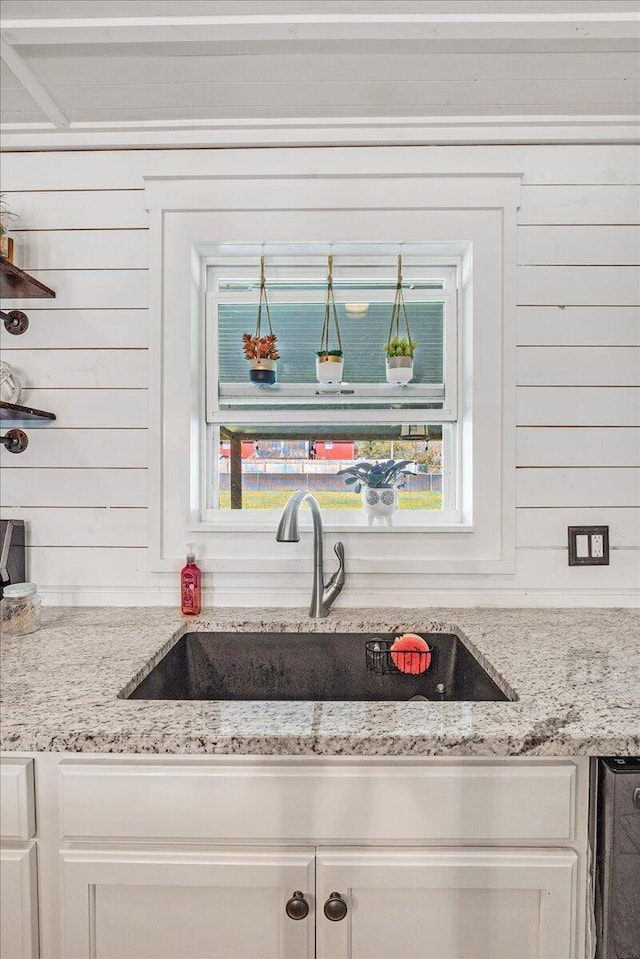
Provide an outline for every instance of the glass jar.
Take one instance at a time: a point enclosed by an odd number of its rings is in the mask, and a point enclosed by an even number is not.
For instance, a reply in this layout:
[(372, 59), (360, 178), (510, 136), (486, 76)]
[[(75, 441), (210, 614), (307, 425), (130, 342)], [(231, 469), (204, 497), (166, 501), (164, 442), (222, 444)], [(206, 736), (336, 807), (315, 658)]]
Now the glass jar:
[(26, 635), (39, 629), (41, 625), (41, 600), (38, 594), (36, 585), (32, 583), (20, 583), (4, 587), (3, 597), (0, 603), (0, 618), (3, 635), (19, 636)]

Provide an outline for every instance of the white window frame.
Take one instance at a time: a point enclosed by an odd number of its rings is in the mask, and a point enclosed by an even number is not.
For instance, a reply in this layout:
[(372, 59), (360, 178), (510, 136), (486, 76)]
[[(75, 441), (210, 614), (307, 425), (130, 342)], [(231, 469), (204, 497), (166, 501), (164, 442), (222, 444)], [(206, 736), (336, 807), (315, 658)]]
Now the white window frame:
[[(473, 429), (466, 431), (463, 454), (473, 457), (473, 479), (462, 495), (465, 516), (473, 502), (473, 524), (426, 533), (393, 528), (364, 529), (342, 535), (350, 558), (351, 589), (372, 576), (400, 573), (421, 595), (445, 573), (451, 586), (468, 584), (467, 574), (490, 576), (515, 571), (515, 347), (516, 215), (521, 193), (520, 173), (469, 174), (452, 163), (445, 174), (434, 167), (426, 147), (220, 151), (212, 160), (209, 174), (189, 173), (189, 161), (179, 158), (180, 169), (145, 177), (145, 201), (150, 214), (150, 568), (159, 572), (179, 569), (186, 539), (195, 540), (206, 573), (230, 575), (239, 583), (258, 574), (268, 600), (282, 582), (282, 595), (292, 595), (285, 583), (299, 576), (304, 546), (282, 550), (271, 524), (239, 535), (237, 525), (211, 529), (200, 520), (199, 509), (202, 482), (203, 364), (204, 282), (212, 242), (234, 244), (271, 242), (330, 242), (337, 235), (344, 241), (419, 242), (446, 256), (462, 259), (463, 374), (470, 387), (459, 400), (461, 418), (472, 414), (465, 402), (473, 398)], [(324, 525), (330, 541), (333, 534), (330, 522)]]
[[(443, 409), (408, 410), (376, 408), (332, 411), (333, 418), (345, 426), (389, 424), (442, 424), (445, 455), (442, 475), (443, 499), (448, 509), (399, 511), (394, 518), (395, 529), (457, 528), (464, 522), (470, 527), (473, 517), (462, 517), (462, 424), (458, 423), (458, 384), (462, 376), (461, 352), (458, 347), (461, 337), (461, 319), (457, 295), (461, 258), (439, 258), (415, 245), (406, 251), (397, 245), (360, 244), (342, 247), (334, 263), (335, 274), (370, 272), (370, 278), (394, 279), (396, 253), (402, 252), (404, 276), (409, 283), (413, 279), (443, 278), (445, 282), (442, 290), (420, 290), (420, 301), (435, 301), (444, 303), (444, 384), (432, 384), (444, 388)], [(225, 423), (260, 423), (262, 414), (242, 409), (243, 400), (268, 404), (273, 415), (272, 422), (313, 424), (322, 420), (324, 414), (321, 410), (283, 409), (284, 400), (275, 391), (258, 391), (249, 383), (233, 384), (230, 392), (239, 399), (237, 409), (229, 409), (220, 402), (218, 374), (218, 350), (217, 307), (220, 302), (247, 302), (247, 297), (218, 291), (217, 284), (219, 277), (246, 280), (255, 287), (256, 265), (261, 254), (269, 257), (268, 276), (274, 281), (295, 275), (316, 279), (326, 276), (326, 255), (336, 252), (336, 245), (322, 249), (286, 251), (281, 245), (273, 251), (268, 244), (259, 248), (230, 250), (223, 246), (205, 260), (207, 283), (205, 318), (205, 417), (203, 441), (205, 464), (205, 478), (201, 488), (200, 520), (212, 530), (232, 524), (243, 530), (277, 525), (280, 510), (220, 510), (213, 505), (217, 498), (216, 428)], [(325, 510), (325, 522), (335, 531), (368, 529), (363, 510)], [(270, 304), (291, 301), (320, 302), (323, 292), (277, 291), (269, 293)], [(392, 391), (387, 384), (372, 388), (388, 402), (407, 399), (410, 388)], [(392, 307), (395, 290), (375, 291), (378, 298)], [(348, 301), (354, 294), (336, 291), (336, 302)], [(291, 392), (312, 394), (318, 387), (310, 384), (307, 390), (292, 388)], [(331, 398), (329, 394), (325, 399), (327, 410), (331, 411)], [(409, 303), (413, 297), (408, 293), (405, 299)]]

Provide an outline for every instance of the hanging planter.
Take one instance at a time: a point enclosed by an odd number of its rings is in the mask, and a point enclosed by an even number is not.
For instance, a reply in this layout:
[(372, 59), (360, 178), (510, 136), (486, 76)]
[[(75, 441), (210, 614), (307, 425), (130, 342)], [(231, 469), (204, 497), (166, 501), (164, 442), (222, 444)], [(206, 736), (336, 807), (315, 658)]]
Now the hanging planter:
[[(332, 274), (333, 256), (328, 256), (327, 293), (323, 326), (322, 330), (320, 348), (317, 352), (316, 363), (316, 377), (319, 383), (326, 384), (337, 384), (342, 381), (344, 364), (341, 339), (333, 288), (333, 278)], [(337, 341), (337, 348), (329, 348), (329, 336), (331, 315), (333, 319)]]
[[(411, 339), (411, 335), (406, 308), (402, 291), (402, 256), (398, 255), (397, 282), (395, 296), (391, 316), (388, 339), (385, 351), (386, 355), (386, 376), (387, 382), (393, 385), (407, 385), (413, 377), (413, 361), (416, 342)], [(400, 313), (402, 309), (406, 331), (406, 336), (400, 336)]]
[[(277, 337), (273, 332), (266, 289), (265, 272), (265, 258), (261, 257), (260, 263), (261, 269), (260, 293), (255, 334), (244, 333), (242, 338), (245, 358), (250, 362), (249, 378), (251, 382), (260, 385), (273, 385), (276, 381), (276, 362), (279, 358), (277, 346)], [(261, 325), (263, 303), (266, 311), (269, 333), (262, 336)]]

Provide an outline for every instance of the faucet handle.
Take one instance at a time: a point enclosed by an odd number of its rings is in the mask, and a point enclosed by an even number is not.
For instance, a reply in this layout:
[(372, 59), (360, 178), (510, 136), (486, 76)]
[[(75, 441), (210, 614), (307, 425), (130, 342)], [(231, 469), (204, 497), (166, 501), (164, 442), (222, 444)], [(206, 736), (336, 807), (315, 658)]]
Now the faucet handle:
[(345, 579), (345, 556), (343, 543), (341, 541), (334, 544), (334, 551), (338, 559), (339, 564), (338, 568), (333, 574), (326, 585), (325, 590), (332, 591), (333, 595), (331, 596), (330, 603), (334, 600), (343, 587)]
[(344, 547), (341, 541), (334, 545), (334, 550), (339, 562), (338, 568), (333, 574), (326, 585), (323, 585), (321, 609), (319, 614), (322, 618), (327, 615), (329, 609), (342, 590), (345, 582), (345, 578)]

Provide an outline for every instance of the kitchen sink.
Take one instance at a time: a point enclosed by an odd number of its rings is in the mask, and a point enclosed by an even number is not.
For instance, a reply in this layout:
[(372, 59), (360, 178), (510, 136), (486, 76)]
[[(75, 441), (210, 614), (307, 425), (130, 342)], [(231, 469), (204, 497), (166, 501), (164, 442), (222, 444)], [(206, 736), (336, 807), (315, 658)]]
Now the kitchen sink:
[(400, 671), (387, 650), (397, 634), (337, 633), (192, 632), (184, 634), (131, 692), (121, 694), (124, 698), (150, 700), (271, 701), (507, 701), (511, 699), (493, 680), (457, 635), (445, 633), (421, 633), (432, 650), (429, 665), (425, 672), (414, 674)]

